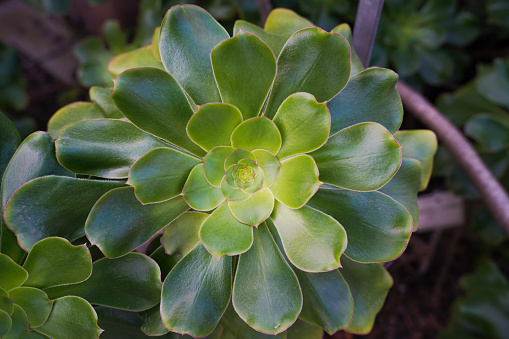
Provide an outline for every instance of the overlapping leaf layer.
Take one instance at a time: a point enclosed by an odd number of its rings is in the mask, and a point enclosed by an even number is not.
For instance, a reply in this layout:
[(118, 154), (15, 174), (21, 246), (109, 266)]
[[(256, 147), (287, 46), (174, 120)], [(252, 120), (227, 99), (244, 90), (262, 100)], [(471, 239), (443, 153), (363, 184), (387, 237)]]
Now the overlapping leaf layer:
[[(396, 133), (402, 120), (402, 107), (395, 85), (398, 76), (388, 69), (362, 69), (347, 39), (352, 35), (345, 25), (327, 33), (289, 10), (273, 10), (264, 29), (238, 21), (233, 38), (202, 8), (186, 5), (170, 8), (162, 24), (154, 58), (160, 58), (165, 69), (145, 67), (127, 69), (117, 76), (111, 99), (103, 97), (102, 107), (109, 107), (95, 116), (61, 112), (51, 123), (56, 142), (57, 169), (19, 179), (12, 190), (2, 195), (6, 210), (5, 220), (26, 250), (39, 240), (54, 235), (75, 239), (84, 235), (108, 257), (97, 262), (98, 267), (125, 257), (164, 228), (161, 244), (154, 257), (167, 275), (163, 285), (160, 306), (145, 312), (142, 329), (148, 334), (161, 335), (170, 331), (202, 337), (221, 330), (224, 335), (257, 337), (266, 334), (304, 338), (306, 332), (318, 336), (321, 328), (331, 333), (343, 328), (355, 333), (368, 333), (393, 281), (379, 262), (394, 260), (403, 252), (419, 215), (415, 195), (429, 180), (422, 168), (429, 168), (435, 141), (403, 136), (400, 143)], [(52, 209), (44, 204), (33, 207), (29, 217), (39, 220), (37, 231), (21, 212), (36, 196), (54, 201), (73, 195), (83, 201), (77, 209), (75, 201), (62, 201), (57, 212), (64, 220), (72, 220), (73, 230), (55, 227)], [(94, 280), (73, 289), (92, 302), (107, 305), (115, 302), (93, 291)], [(420, 148), (427, 151), (407, 157), (402, 149)], [(66, 292), (66, 287), (54, 287), (49, 290), (59, 296)], [(88, 107), (100, 111), (98, 102)]]

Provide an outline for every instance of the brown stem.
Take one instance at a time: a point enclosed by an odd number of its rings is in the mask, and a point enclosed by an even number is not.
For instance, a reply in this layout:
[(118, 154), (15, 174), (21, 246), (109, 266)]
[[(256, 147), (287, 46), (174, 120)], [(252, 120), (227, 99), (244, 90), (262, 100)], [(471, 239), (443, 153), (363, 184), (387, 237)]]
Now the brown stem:
[(271, 8), (270, 0), (257, 0), (258, 8), (260, 16), (262, 23), (266, 23), (265, 22), (270, 12)]
[(509, 197), (507, 193), (491, 172), (488, 169), (474, 149), (460, 131), (435, 108), (427, 99), (404, 83), (399, 81), (397, 85), (403, 103), (406, 109), (436, 133), (438, 138), (447, 149), (460, 166), (477, 189), (496, 220), (509, 236)]

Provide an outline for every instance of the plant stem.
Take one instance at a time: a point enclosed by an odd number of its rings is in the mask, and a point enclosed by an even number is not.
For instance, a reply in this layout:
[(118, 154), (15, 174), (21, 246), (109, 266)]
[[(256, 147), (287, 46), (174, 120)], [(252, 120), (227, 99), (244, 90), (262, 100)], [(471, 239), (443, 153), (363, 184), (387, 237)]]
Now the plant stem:
[(259, 15), (260, 13), (260, 18), (262, 23), (266, 23), (265, 22), (270, 12), (271, 8), (270, 0), (257, 0)]
[(497, 222), (509, 236), (509, 198), (508, 194), (483, 162), (472, 146), (458, 129), (435, 108), (427, 99), (404, 83), (399, 81), (397, 85), (403, 103), (406, 109), (436, 133), (437, 137), (447, 149), (460, 166), (477, 189)]

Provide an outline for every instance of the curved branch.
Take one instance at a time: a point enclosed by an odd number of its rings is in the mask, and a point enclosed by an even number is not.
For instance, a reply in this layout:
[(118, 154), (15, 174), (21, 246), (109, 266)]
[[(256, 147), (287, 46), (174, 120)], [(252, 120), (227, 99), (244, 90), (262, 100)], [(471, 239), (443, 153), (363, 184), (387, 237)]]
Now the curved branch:
[(472, 146), (458, 129), (437, 110), (427, 99), (404, 83), (399, 81), (397, 85), (402, 101), (406, 109), (436, 133), (438, 137), (477, 189), (481, 195), (497, 222), (509, 236), (509, 197), (507, 193), (483, 162)]

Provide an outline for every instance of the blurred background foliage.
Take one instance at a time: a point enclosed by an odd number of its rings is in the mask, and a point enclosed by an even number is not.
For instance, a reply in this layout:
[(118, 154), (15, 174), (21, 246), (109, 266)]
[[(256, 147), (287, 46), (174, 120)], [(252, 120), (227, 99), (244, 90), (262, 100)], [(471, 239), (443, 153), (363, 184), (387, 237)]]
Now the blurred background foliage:
[[(436, 104), (440, 111), (465, 133), (496, 177), (509, 191), (509, 0), (385, 0), (370, 65), (393, 68), (401, 78)], [(88, 88), (92, 86), (112, 86), (113, 75), (108, 71), (108, 64), (113, 57), (151, 44), (155, 30), (160, 24), (165, 12), (173, 5), (188, 3), (205, 7), (231, 34), (235, 20), (242, 19), (262, 26), (258, 0), (197, 0), (193, 1), (151, 0), (116, 1), (112, 0), (81, 0), (89, 10), (86, 15), (97, 13), (107, 5), (133, 8), (128, 11), (110, 11), (109, 16), (91, 28), (79, 14), (80, 8), (72, 0), (23, 0), (51, 19), (63, 20), (73, 33), (76, 42), (72, 52), (77, 63), (76, 84), (62, 84), (54, 77), (36, 66), (25, 56), (13, 48), (0, 43), (0, 109), (11, 118), (23, 138), (36, 129), (46, 130), (48, 118), (66, 103), (87, 99)], [(507, 237), (480, 201), (478, 193), (444, 148), (440, 147), (435, 160), (434, 177), (429, 190), (446, 188), (468, 200), (468, 263), (464, 278), (454, 277), (458, 288), (453, 290), (461, 295), (450, 310), (444, 310), (452, 316), (440, 338), (509, 338), (509, 282), (505, 276), (509, 271), (509, 249)], [(290, 8), (327, 31), (342, 23), (354, 24), (358, 0), (270, 0), (270, 6)], [(403, 128), (422, 128), (419, 123), (406, 113)]]

